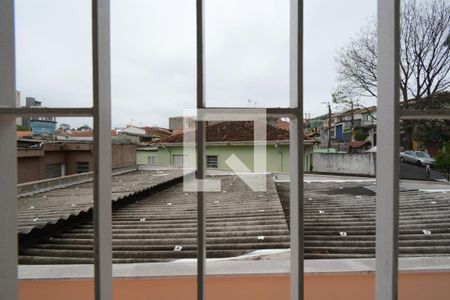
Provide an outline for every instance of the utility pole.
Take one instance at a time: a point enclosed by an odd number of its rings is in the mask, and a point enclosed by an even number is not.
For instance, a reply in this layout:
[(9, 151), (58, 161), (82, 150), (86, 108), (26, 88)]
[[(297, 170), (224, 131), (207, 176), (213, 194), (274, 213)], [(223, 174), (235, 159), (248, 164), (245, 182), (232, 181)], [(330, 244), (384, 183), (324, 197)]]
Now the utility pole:
[(330, 102), (321, 102), (321, 104), (327, 104), (328, 106), (328, 149), (332, 148), (331, 147), (331, 106)]
[(350, 100), (351, 106), (351, 140), (353, 143), (354, 139), (354, 104), (353, 100)]
[(331, 105), (328, 101), (328, 149), (332, 148), (331, 147)]

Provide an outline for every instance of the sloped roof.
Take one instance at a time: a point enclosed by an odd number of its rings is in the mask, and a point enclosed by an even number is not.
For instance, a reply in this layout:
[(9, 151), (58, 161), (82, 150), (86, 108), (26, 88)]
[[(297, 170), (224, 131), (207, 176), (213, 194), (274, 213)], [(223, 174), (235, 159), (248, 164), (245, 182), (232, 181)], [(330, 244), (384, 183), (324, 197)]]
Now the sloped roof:
[(67, 132), (67, 136), (72, 137), (93, 137), (93, 130), (83, 130), (81, 131), (77, 131)]
[(19, 138), (29, 137), (32, 136), (32, 132), (30, 131), (16, 131), (16, 137)]
[(349, 147), (355, 148), (359, 148), (367, 144), (371, 144), (370, 143), (369, 141), (352, 141), (349, 143)]
[[(360, 258), (369, 258), (375, 256), (376, 219), (376, 197), (374, 193), (363, 187), (374, 183), (370, 182), (310, 182), (305, 187), (304, 227), (305, 231), (304, 243), (305, 247), (305, 259)], [(450, 205), (447, 194), (437, 191), (433, 193), (416, 190), (400, 191), (399, 207), (400, 212), (399, 225), (399, 253), (400, 257), (413, 256), (450, 256), (450, 218), (448, 212)], [(277, 182), (276, 186), (287, 218), (289, 221), (289, 182)]]
[[(233, 142), (254, 141), (254, 123), (250, 121), (237, 121), (231, 122), (228, 121), (217, 123), (207, 126), (206, 131), (206, 142)], [(280, 141), (289, 140), (289, 131), (269, 125), (267, 125), (267, 141)], [(184, 135), (185, 134), (193, 136), (193, 131), (189, 131), (187, 132), (175, 134), (161, 140), (162, 143), (182, 143)], [(191, 137), (189, 140), (193, 140)]]
[(153, 137), (157, 137), (164, 138), (169, 136), (172, 135), (172, 132), (168, 129), (160, 127), (155, 126), (153, 127), (144, 127), (143, 129), (145, 130), (146, 134)]
[[(195, 193), (188, 193), (183, 190), (183, 183), (178, 183), (154, 194), (135, 196), (123, 200), (124, 205), (113, 206), (112, 226), (113, 230), (113, 263), (157, 262), (183, 258), (195, 258), (197, 254), (196, 204), (197, 200)], [(208, 234), (206, 238), (208, 257), (223, 257), (238, 256), (259, 249), (289, 248), (289, 233), (280, 202), (273, 182), (269, 176), (258, 174), (269, 183), (266, 192), (253, 192), (238, 176), (230, 176), (220, 176), (222, 191), (209, 194), (206, 198), (207, 228)], [(92, 219), (88, 219), (83, 222), (76, 223), (63, 232), (56, 232), (49, 237), (32, 244), (20, 247), (20, 264), (70, 264), (93, 263), (93, 233)], [(33, 218), (32, 212), (25, 207), (28, 219)], [(122, 180), (132, 183), (126, 176), (122, 176)], [(68, 206), (70, 211), (70, 201), (66, 201)]]

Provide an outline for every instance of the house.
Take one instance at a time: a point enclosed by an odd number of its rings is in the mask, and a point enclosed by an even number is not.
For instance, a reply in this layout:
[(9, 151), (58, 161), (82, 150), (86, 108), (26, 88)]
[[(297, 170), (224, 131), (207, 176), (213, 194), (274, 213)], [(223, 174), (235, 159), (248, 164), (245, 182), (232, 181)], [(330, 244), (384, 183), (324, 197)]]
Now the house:
[(170, 117), (169, 120), (169, 130), (174, 131), (186, 129), (194, 129), (195, 127), (195, 119), (191, 117), (177, 116), (175, 117)]
[[(227, 159), (234, 155), (244, 163), (238, 171), (254, 171), (254, 126), (252, 122), (241, 122), (220, 122), (214, 123), (206, 127), (206, 164), (208, 169), (231, 170), (230, 166), (227, 163)], [(195, 155), (190, 153), (192, 149), (183, 148), (183, 140), (193, 140), (193, 130), (182, 133), (175, 134), (163, 139), (159, 142), (145, 147), (139, 147), (137, 150), (137, 164), (148, 164), (152, 166), (162, 166), (183, 167), (184, 162), (189, 167), (194, 167), (195, 164), (194, 159)], [(289, 131), (269, 125), (267, 125), (267, 139), (266, 150), (267, 160), (266, 164), (268, 172), (289, 172)], [(311, 158), (313, 147), (316, 141), (312, 140), (305, 140), (305, 170), (309, 171), (311, 167)]]
[[(327, 145), (329, 133), (330, 131), (331, 137), (332, 145), (341, 144), (348, 145), (348, 143), (352, 141), (352, 136), (358, 135), (363, 137), (363, 139), (369, 141), (372, 145), (376, 145), (376, 127), (377, 123), (376, 114), (376, 106), (372, 106), (370, 107), (364, 107), (356, 108), (352, 110), (348, 110), (341, 112), (332, 113), (329, 120), (328, 114), (326, 114), (310, 119), (305, 122), (305, 131), (308, 133), (320, 133), (320, 141), (322, 145)], [(332, 128), (328, 128), (330, 122)]]
[[(22, 117), (22, 124), (26, 129), (31, 130), (31, 121), (34, 120), (51, 121), (55, 122), (56, 118), (55, 117), (45, 116), (35, 116), (31, 117)], [(42, 105), (42, 101), (37, 101), (35, 98), (31, 97), (26, 97), (26, 103), (25, 107), (28, 108), (43, 108)], [(20, 92), (18, 95), (16, 92), (16, 103), (17, 101), (17, 96), (18, 98), (20, 103)]]
[(117, 131), (118, 135), (117, 139), (120, 141), (126, 141), (130, 142), (134, 144), (146, 144), (157, 141), (161, 140), (161, 139), (169, 136), (173, 133), (168, 129), (156, 126), (152, 127), (144, 127), (128, 126), (125, 128)]
[[(50, 141), (31, 139), (19, 139), (17, 142), (17, 159), (18, 183), (28, 182), (74, 174), (92, 171), (94, 167), (93, 162), (93, 145), (92, 141)], [(128, 144), (112, 143), (112, 163), (114, 168), (136, 165), (136, 145)]]

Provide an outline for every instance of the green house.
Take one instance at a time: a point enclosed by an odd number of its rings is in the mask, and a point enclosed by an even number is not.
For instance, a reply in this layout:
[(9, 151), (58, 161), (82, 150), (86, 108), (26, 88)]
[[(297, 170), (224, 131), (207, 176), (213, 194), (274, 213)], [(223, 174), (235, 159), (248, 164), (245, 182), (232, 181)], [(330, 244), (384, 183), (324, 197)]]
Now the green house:
[[(255, 172), (255, 164), (261, 163), (256, 170), (261, 170), (263, 164), (260, 158), (255, 158), (255, 152), (253, 122), (240, 122), (223, 122), (217, 123), (207, 126), (206, 131), (206, 166), (208, 169), (231, 170), (230, 164), (230, 159), (235, 158), (239, 160), (239, 164), (233, 164), (233, 171), (251, 172)], [(195, 152), (193, 131), (177, 134), (164, 139), (158, 143), (151, 146), (138, 148), (137, 151), (137, 163), (153, 166), (168, 167), (175, 167), (180, 168), (184, 165), (189, 168), (195, 168)], [(257, 141), (258, 149), (257, 153), (262, 153), (261, 149), (266, 149), (266, 165), (265, 170), (269, 172), (289, 172), (289, 131), (279, 128), (267, 125), (267, 140), (263, 143)], [(312, 165), (312, 156), (314, 141), (305, 140), (304, 146), (305, 154), (305, 171), (311, 170)]]

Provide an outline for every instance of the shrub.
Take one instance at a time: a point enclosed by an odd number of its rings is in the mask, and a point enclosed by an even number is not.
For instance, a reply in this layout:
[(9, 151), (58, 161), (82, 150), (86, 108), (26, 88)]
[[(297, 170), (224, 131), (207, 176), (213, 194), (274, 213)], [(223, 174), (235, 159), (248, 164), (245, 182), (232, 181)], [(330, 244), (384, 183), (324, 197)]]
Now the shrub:
[(448, 142), (444, 144), (443, 151), (442, 151), (436, 156), (435, 163), (436, 168), (445, 171), (450, 171), (450, 142)]
[(360, 131), (356, 131), (354, 134), (354, 139), (357, 141), (365, 141), (368, 136), (368, 135)]

